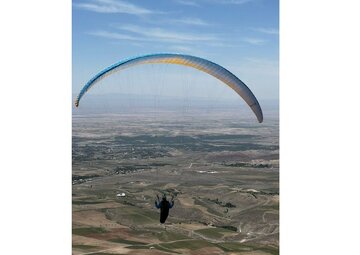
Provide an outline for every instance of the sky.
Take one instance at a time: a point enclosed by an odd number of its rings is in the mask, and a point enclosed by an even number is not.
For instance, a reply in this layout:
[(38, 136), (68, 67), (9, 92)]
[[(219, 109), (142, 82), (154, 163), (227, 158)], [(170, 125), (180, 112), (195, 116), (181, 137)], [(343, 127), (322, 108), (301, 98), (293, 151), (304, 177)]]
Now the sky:
[[(73, 0), (72, 6), (73, 10), (72, 15), (73, 94), (77, 94), (85, 83), (93, 76), (104, 68), (125, 58), (144, 54), (165, 52), (189, 54), (210, 60), (228, 69), (248, 85), (260, 102), (264, 100), (278, 100), (279, 96), (279, 2), (275, 0), (161, 0), (154, 1), (139, 0)], [(163, 73), (162, 82), (172, 84), (161, 91), (165, 95), (178, 95), (184, 89), (179, 86), (185, 82), (194, 87), (187, 93), (200, 97), (206, 88), (209, 97), (222, 93), (224, 98), (238, 96), (230, 89), (219, 86), (220, 82), (213, 78), (185, 67), (137, 67), (132, 70), (124, 71), (123, 78), (117, 74), (114, 78), (104, 79), (104, 86), (92, 89), (90, 93), (95, 94), (120, 92), (116, 87), (120, 83), (131, 80), (132, 84), (131, 90), (122, 85), (121, 93), (152, 93), (150, 81), (156, 79), (152, 73)]]

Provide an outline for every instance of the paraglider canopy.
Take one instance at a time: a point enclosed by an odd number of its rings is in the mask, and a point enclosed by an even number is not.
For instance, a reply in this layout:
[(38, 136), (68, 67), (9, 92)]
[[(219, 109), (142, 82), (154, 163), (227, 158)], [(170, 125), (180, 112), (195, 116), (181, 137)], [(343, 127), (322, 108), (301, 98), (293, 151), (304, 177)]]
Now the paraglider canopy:
[(188, 66), (200, 70), (213, 76), (227, 85), (236, 92), (239, 96), (243, 98), (244, 100), (255, 114), (260, 124), (263, 120), (262, 110), (258, 101), (251, 91), (241, 80), (228, 70), (221, 66), (208, 60), (193, 56), (181, 54), (163, 53), (158, 54), (152, 54), (135, 57), (120, 61), (104, 69), (87, 82), (80, 92), (75, 102), (75, 106), (78, 107), (81, 99), (88, 90), (100, 80), (117, 71), (137, 65), (146, 64), (162, 63), (169, 64), (174, 64)]

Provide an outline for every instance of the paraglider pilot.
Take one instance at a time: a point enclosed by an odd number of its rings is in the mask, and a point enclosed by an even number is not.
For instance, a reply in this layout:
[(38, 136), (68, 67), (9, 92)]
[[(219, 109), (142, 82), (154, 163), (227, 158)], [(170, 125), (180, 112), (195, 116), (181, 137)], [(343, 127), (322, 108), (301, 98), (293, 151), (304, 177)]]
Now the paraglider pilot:
[(169, 209), (171, 209), (174, 205), (174, 198), (173, 196), (170, 202), (166, 199), (165, 193), (162, 197), (162, 198), (161, 202), (158, 195), (157, 196), (157, 201), (155, 201), (155, 204), (156, 208), (160, 209), (160, 223), (165, 223), (166, 220), (169, 214)]

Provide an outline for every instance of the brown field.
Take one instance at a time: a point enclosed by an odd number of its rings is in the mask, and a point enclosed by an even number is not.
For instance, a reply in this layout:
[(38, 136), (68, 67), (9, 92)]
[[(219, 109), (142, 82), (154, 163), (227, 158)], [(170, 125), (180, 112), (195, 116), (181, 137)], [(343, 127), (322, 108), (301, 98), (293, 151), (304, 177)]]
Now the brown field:
[[(73, 185), (72, 208), (73, 254), (249, 254), (279, 254), (279, 165), (278, 122), (276, 115), (267, 117), (264, 123), (258, 124), (251, 118), (245, 117), (233, 112), (226, 111), (197, 115), (178, 115), (166, 112), (154, 114), (125, 114), (73, 115)], [(153, 206), (156, 195), (162, 193), (175, 196), (175, 206), (170, 211), (166, 224), (159, 224), (159, 211)], [(124, 197), (116, 197), (123, 192), (127, 195)]]

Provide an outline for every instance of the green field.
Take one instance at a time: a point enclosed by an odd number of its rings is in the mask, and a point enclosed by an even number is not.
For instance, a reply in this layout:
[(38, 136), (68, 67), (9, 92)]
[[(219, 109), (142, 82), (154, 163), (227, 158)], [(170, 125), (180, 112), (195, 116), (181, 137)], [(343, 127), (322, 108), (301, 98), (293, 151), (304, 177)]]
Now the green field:
[(72, 230), (72, 233), (76, 235), (86, 236), (92, 234), (98, 234), (107, 233), (108, 231), (106, 229), (97, 227), (89, 227), (85, 228), (76, 228)]
[(181, 241), (169, 243), (162, 243), (161, 246), (171, 250), (174, 249), (185, 249), (194, 250), (206, 247), (210, 247), (214, 245), (204, 240), (183, 240), (185, 241)]
[(131, 245), (146, 245), (146, 243), (142, 242), (135, 241), (123, 239), (121, 238), (115, 238), (117, 239), (113, 239), (107, 240), (111, 242), (126, 244)]
[[(159, 216), (156, 212), (142, 209), (134, 206), (127, 206), (129, 207), (124, 207), (112, 209), (107, 209), (107, 216), (108, 218), (117, 222), (121, 224), (132, 225), (142, 225), (155, 224), (159, 222)], [(112, 215), (116, 215), (117, 216), (112, 216)]]
[(98, 249), (101, 247), (90, 245), (86, 245), (79, 244), (75, 245), (72, 245), (73, 249), (74, 248), (85, 250), (91, 250)]
[(184, 235), (177, 233), (166, 231), (161, 231), (161, 232), (157, 234), (157, 238), (161, 241), (166, 242), (180, 240), (184, 239), (188, 239), (188, 237)]

